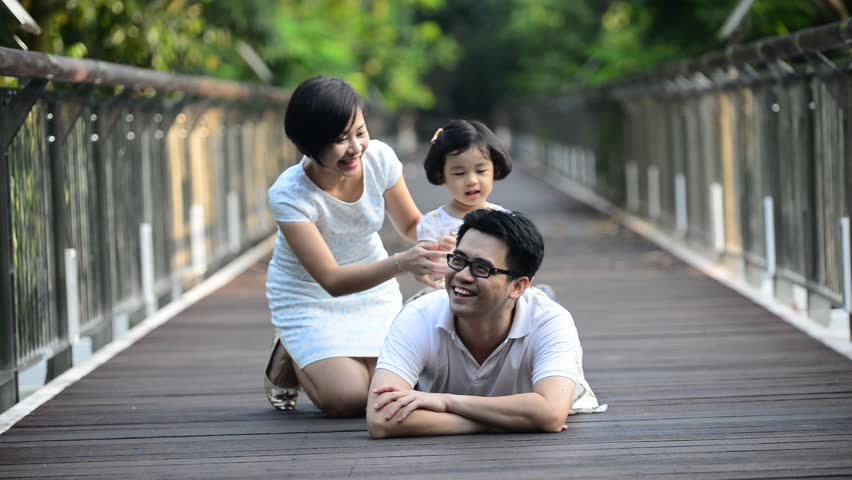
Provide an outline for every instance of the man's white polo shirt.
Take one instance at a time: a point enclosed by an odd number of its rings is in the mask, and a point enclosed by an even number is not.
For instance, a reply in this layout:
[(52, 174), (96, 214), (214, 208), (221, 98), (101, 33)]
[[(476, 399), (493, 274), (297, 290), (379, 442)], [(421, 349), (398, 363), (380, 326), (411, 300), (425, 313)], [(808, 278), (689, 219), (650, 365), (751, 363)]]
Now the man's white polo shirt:
[(514, 319), (508, 336), (480, 366), (456, 334), (446, 290), (437, 291), (416, 299), (404, 307), (395, 320), (385, 342), (376, 366), (397, 374), (412, 386), (421, 391), (494, 397), (531, 392), (534, 384), (544, 378), (559, 375), (575, 382), (575, 400), (570, 413), (604, 411), (606, 406), (600, 406), (583, 376), (581, 347), (575, 325), (569, 312), (536, 288), (529, 288), (516, 303)]

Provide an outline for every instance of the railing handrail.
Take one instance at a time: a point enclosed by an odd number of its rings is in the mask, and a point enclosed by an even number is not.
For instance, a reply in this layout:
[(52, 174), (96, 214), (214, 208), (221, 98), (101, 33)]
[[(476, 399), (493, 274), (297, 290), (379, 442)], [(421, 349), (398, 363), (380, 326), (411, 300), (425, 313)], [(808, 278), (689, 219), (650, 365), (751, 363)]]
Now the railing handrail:
[(159, 92), (174, 92), (199, 97), (215, 98), (227, 100), (260, 101), (285, 104), (290, 94), (284, 90), (262, 85), (215, 79), (210, 77), (167, 73), (126, 65), (87, 59), (78, 59), (30, 51), (23, 51), (0, 47), (0, 76), (46, 79), (64, 83), (85, 84), (141, 89), (153, 89)]
[(650, 82), (654, 82), (682, 75), (706, 72), (727, 67), (747, 65), (758, 66), (781, 60), (793, 60), (824, 51), (848, 47), (852, 44), (852, 17), (843, 20), (820, 26), (804, 29), (788, 35), (767, 38), (740, 45), (732, 45), (725, 49), (712, 51), (699, 56), (662, 65), (649, 72), (627, 77), (602, 86), (604, 88), (616, 88)]

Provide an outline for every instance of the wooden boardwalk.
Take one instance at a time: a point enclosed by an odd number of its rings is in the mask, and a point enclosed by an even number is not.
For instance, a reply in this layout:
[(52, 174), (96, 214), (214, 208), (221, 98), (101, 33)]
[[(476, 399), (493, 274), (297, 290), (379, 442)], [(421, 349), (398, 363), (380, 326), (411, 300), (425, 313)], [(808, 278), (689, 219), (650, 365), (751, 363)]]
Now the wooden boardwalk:
[[(533, 215), (545, 235), (547, 256), (538, 280), (553, 285), (561, 302), (574, 314), (585, 352), (586, 376), (610, 410), (604, 414), (572, 416), (568, 430), (560, 434), (511, 434), (369, 441), (363, 419), (328, 419), (303, 399), (296, 414), (273, 411), (262, 396), (261, 374), (271, 337), (264, 293), (265, 265), (258, 264), (223, 289), (188, 309), (34, 412), (0, 437), (0, 477), (5, 478), (351, 478), (610, 478), (648, 475), (705, 478), (775, 478), (852, 476), (852, 363), (741, 297), (599, 215), (517, 171), (497, 185), (493, 201)], [(445, 196), (444, 190), (427, 185), (418, 167), (406, 168), (412, 190), (423, 210), (436, 206)], [(406, 281), (403, 289), (410, 294), (417, 286)], [(388, 250), (401, 248), (393, 240)]]

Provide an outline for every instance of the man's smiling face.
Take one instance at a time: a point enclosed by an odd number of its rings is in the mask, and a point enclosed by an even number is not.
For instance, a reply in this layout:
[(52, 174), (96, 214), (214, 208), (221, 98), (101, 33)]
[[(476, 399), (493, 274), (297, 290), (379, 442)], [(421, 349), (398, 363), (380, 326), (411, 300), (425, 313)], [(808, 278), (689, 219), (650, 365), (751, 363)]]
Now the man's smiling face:
[[(450, 301), (450, 309), (455, 316), (464, 318), (488, 316), (503, 311), (503, 307), (510, 301), (513, 281), (506, 274), (495, 273), (486, 278), (479, 278), (472, 275), (469, 266), (457, 272), (451, 268), (445, 276), (445, 282)], [(500, 240), (471, 228), (465, 234), (454, 252), (455, 254), (468, 260), (483, 263), (507, 271), (507, 246)]]

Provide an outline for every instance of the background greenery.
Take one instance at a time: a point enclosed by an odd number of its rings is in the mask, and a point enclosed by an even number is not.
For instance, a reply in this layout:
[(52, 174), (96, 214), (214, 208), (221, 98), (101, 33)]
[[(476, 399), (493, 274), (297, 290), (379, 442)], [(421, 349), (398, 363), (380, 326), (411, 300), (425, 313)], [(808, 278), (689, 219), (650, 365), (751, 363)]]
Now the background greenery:
[[(237, 52), (238, 41), (252, 46), (272, 70), (274, 85), (291, 88), (309, 76), (322, 73), (347, 79), (364, 95), (390, 110), (407, 109), (433, 110), (442, 113), (487, 115), (503, 100), (558, 95), (580, 86), (597, 85), (681, 58), (724, 47), (717, 33), (740, 0), (239, 0), (21, 0), (24, 6), (45, 31), (37, 37), (18, 34), (35, 50), (70, 56), (91, 58), (177, 72), (206, 74), (245, 81), (260, 81)], [(848, 15), (848, 0), (756, 0), (739, 28), (727, 42), (743, 42), (837, 20)], [(2, 18), (2, 25), (13, 25), (9, 18)], [(10, 43), (7, 34), (0, 41)]]

